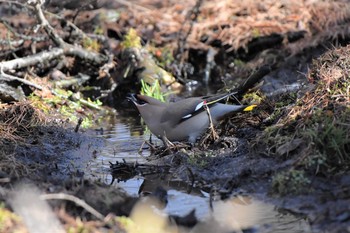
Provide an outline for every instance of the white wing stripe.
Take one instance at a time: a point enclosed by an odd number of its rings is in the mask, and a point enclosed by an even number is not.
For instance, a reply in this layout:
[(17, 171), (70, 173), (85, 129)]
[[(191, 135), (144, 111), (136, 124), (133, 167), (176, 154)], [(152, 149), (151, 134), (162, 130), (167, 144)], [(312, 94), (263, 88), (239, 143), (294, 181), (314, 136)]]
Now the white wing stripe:
[(204, 101), (203, 101), (197, 105), (194, 111), (197, 111), (198, 110), (204, 105)]

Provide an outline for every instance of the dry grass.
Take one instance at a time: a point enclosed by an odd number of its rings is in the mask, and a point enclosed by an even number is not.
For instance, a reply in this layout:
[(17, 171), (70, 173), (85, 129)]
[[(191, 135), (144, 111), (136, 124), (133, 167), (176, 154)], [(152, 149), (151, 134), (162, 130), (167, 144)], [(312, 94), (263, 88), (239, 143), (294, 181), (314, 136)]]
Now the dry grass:
[(306, 0), (286, 1), (277, 1), (271, 0), (255, 1), (251, 0), (245, 1), (227, 1), (223, 0), (207, 1), (203, 1), (200, 10), (200, 14), (195, 22), (191, 22), (189, 15), (196, 1), (168, 1), (165, 3), (161, 1), (140, 0), (142, 1), (131, 1), (133, 6), (126, 11), (121, 12), (120, 18), (116, 27), (123, 31), (126, 27), (133, 27), (145, 38), (152, 38), (152, 41), (159, 45), (166, 44), (173, 44), (175, 48), (178, 40), (179, 32), (186, 33), (190, 28), (192, 23), (193, 28), (189, 35), (187, 47), (189, 48), (208, 49), (214, 41), (218, 41), (222, 44), (227, 46), (229, 50), (236, 50), (241, 47), (245, 47), (249, 41), (257, 37), (268, 36), (274, 33), (285, 35), (289, 32), (305, 31), (306, 34), (304, 39), (296, 43), (291, 44), (289, 49), (295, 53), (308, 46), (316, 44), (330, 37), (336, 37), (340, 34), (344, 34), (348, 29), (349, 25), (344, 23), (350, 18), (350, 4), (346, 1), (342, 0), (310, 1)]
[(29, 102), (19, 102), (12, 105), (2, 105), (0, 108), (0, 146), (2, 149), (0, 152), (0, 170), (11, 176), (18, 177), (28, 174), (33, 170), (34, 172), (35, 168), (34, 167), (30, 167), (21, 162), (17, 160), (14, 151), (18, 143), (24, 143), (26, 138), (31, 136), (31, 134), (35, 128), (35, 126), (48, 124), (48, 118), (39, 111), (35, 109), (31, 106)]
[(7, 105), (7, 107), (3, 107), (0, 111), (0, 142), (3, 142), (4, 140), (17, 141), (23, 141), (23, 137), (29, 135), (34, 127), (40, 125), (44, 125), (48, 123), (48, 119), (43, 113), (36, 109), (28, 102), (18, 102), (12, 105)]
[(313, 62), (313, 66), (308, 76), (310, 83), (313, 88), (302, 97), (296, 101), (296, 104), (289, 107), (285, 110), (275, 126), (266, 131), (260, 139), (267, 147), (270, 155), (277, 155), (278, 148), (286, 147), (291, 142), (296, 139), (303, 141), (287, 151), (291, 156), (294, 149), (298, 157), (295, 166), (302, 166), (315, 172), (329, 173), (347, 170), (350, 166), (350, 75), (350, 46), (340, 48), (331, 50)]

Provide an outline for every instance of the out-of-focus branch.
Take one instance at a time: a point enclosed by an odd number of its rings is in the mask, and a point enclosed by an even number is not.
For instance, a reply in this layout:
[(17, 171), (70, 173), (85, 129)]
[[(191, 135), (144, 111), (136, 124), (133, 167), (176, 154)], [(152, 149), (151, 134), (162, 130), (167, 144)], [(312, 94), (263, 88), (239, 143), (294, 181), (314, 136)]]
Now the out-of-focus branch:
[(66, 43), (63, 40), (56, 32), (49, 23), (46, 19), (43, 12), (41, 8), (41, 1), (39, 0), (34, 0), (34, 7), (36, 15), (38, 19), (38, 20), (45, 31), (50, 37), (56, 45), (60, 47), (64, 47)]
[(81, 58), (82, 59), (89, 60), (94, 62), (98, 64), (103, 64), (101, 63), (107, 62), (108, 58), (105, 56), (94, 52), (88, 51), (82, 48), (75, 46), (69, 44), (63, 41), (63, 40), (55, 31), (46, 19), (43, 12), (41, 8), (41, 4), (40, 0), (36, 0), (34, 4), (35, 12), (40, 23), (43, 28), (50, 37), (54, 42), (56, 45), (64, 49), (65, 50), (65, 54), (69, 55), (73, 55)]
[(54, 193), (50, 194), (43, 194), (39, 197), (43, 200), (63, 200), (70, 201), (83, 208), (98, 219), (102, 221), (104, 220), (104, 216), (89, 205), (83, 200), (76, 197), (75, 196), (63, 193)]
[(85, 60), (87, 60), (96, 64), (102, 64), (108, 61), (108, 57), (101, 54), (86, 50), (83, 48), (72, 45), (65, 42), (63, 40), (55, 31), (46, 19), (41, 8), (40, 1), (35, 1), (34, 8), (30, 6), (30, 9), (33, 9), (37, 15), (40, 24), (44, 29), (49, 36), (59, 48), (54, 48), (49, 51), (45, 51), (32, 55), (28, 56), (24, 58), (19, 58), (8, 61), (0, 62), (0, 68), (3, 72), (14, 69), (19, 69), (30, 66), (45, 62), (59, 57), (65, 55), (75, 56)]
[(33, 41), (38, 42), (40, 42), (44, 41), (48, 39), (47, 36), (39, 36), (33, 37), (35, 36), (29, 36), (16, 32), (15, 28), (14, 28), (4, 19), (0, 18), (0, 23), (4, 25), (7, 29), (8, 30), (17, 37), (23, 40)]
[(43, 87), (27, 80), (25, 79), (10, 75), (5, 73), (1, 70), (0, 73), (0, 80), (9, 81), (18, 81), (25, 84), (29, 86), (31, 86), (39, 90), (43, 90)]
[(2, 71), (6, 71), (10, 70), (19, 69), (45, 62), (59, 57), (65, 54), (65, 51), (61, 48), (54, 48), (49, 51), (43, 51), (39, 53), (28, 56), (23, 58), (19, 58), (7, 61), (0, 62), (0, 68)]

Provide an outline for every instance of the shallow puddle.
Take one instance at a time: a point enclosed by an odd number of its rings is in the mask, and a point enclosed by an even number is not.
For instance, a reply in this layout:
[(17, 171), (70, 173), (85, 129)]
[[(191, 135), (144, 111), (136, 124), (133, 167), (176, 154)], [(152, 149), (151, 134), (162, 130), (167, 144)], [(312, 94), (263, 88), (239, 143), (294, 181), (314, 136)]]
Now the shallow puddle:
[[(130, 121), (127, 117), (117, 116), (108, 126), (102, 130), (97, 130), (96, 133), (99, 137), (105, 138), (105, 146), (97, 153), (97, 157), (89, 163), (89, 175), (95, 179), (99, 179), (107, 184), (109, 184), (124, 188), (128, 194), (135, 196), (154, 191), (157, 186), (161, 186), (168, 191), (168, 203), (164, 210), (167, 214), (183, 216), (195, 209), (196, 217), (205, 222), (216, 222), (210, 225), (212, 226), (218, 223), (218, 227), (227, 227), (227, 230), (248, 229), (258, 229), (252, 232), (278, 232), (282, 233), (305, 232), (311, 232), (310, 227), (306, 220), (289, 214), (282, 214), (272, 205), (250, 197), (244, 196), (239, 196), (223, 201), (214, 201), (211, 208), (209, 202), (209, 194), (201, 190), (193, 189), (181, 181), (173, 180), (166, 174), (154, 174), (145, 176), (127, 177), (123, 177), (118, 181), (114, 180), (110, 172), (110, 163), (114, 163), (118, 161), (134, 162), (143, 163), (149, 154), (149, 150), (144, 150), (141, 156), (138, 152), (144, 140), (149, 139), (149, 134), (143, 134), (143, 127), (134, 121)], [(161, 143), (158, 139), (157, 143)]]

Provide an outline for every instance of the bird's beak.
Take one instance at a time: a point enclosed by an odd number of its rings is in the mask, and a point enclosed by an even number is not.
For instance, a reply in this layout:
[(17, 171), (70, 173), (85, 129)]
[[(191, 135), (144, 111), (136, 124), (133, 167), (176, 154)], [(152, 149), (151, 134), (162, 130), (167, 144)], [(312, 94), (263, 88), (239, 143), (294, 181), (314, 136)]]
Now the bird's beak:
[(138, 101), (136, 95), (136, 94), (131, 93), (129, 94), (128, 94), (126, 98), (130, 101), (135, 102), (137, 102)]
[(133, 105), (139, 106), (144, 104), (146, 103), (148, 103), (143, 100), (139, 98), (138, 98), (137, 94), (129, 94), (126, 98), (130, 101), (131, 101), (135, 104)]

